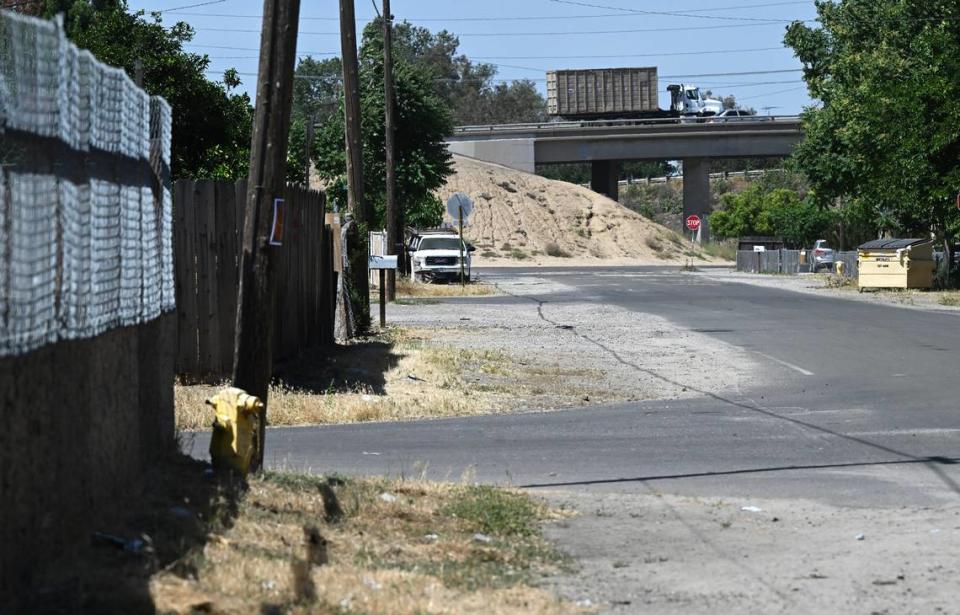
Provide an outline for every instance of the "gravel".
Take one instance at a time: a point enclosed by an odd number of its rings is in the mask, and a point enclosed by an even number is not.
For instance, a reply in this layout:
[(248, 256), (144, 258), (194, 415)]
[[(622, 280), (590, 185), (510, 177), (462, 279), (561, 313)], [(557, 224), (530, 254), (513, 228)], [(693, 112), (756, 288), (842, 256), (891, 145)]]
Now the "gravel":
[[(910, 506), (893, 509), (841, 508), (804, 500), (785, 500), (697, 498), (660, 494), (651, 489), (649, 494), (553, 492), (547, 495), (554, 504), (574, 507), (581, 515), (548, 527), (547, 535), (561, 544), (579, 563), (577, 572), (549, 580), (559, 593), (574, 602), (591, 602), (603, 613), (955, 613), (960, 582), (956, 575), (955, 555), (960, 545), (960, 506), (925, 508)], [(742, 508), (760, 508), (760, 513)]]
[(498, 278), (497, 285), (506, 295), (493, 298), (469, 298), (428, 305), (389, 305), (388, 322), (405, 327), (442, 331), (442, 343), (462, 348), (499, 350), (526, 361), (568, 369), (592, 371), (598, 375), (605, 393), (601, 400), (675, 399), (736, 389), (750, 377), (755, 378), (756, 361), (743, 350), (703, 334), (679, 327), (659, 316), (592, 302), (582, 297), (573, 298), (572, 287), (533, 276)]

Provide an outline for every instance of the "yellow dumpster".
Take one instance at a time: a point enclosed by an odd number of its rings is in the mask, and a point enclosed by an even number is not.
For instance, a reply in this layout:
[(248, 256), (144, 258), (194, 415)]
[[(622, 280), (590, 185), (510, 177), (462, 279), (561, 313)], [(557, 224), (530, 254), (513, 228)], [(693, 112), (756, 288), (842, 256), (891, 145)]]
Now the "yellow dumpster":
[(935, 265), (933, 253), (934, 240), (930, 239), (880, 239), (861, 244), (858, 249), (858, 286), (861, 291), (866, 288), (930, 288), (933, 283)]

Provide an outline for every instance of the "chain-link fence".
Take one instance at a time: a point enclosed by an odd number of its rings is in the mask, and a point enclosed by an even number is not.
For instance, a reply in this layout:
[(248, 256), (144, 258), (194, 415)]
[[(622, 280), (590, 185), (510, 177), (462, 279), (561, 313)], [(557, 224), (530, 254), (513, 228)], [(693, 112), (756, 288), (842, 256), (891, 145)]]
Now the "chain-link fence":
[(113, 327), (143, 323), (175, 308), (172, 253), (172, 200), (169, 180), (171, 109), (163, 99), (146, 95), (122, 70), (104, 65), (68, 41), (60, 24), (0, 10), (0, 165), (0, 356), (20, 354), (55, 340), (91, 337)]

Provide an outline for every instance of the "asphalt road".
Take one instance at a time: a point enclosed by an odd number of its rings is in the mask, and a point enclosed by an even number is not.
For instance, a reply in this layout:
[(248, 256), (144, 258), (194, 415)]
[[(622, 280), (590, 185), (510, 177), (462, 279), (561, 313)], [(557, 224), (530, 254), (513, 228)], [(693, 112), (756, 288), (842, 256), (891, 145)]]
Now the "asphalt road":
[[(573, 287), (572, 293), (527, 297), (472, 298), (467, 301), (498, 301), (506, 309), (519, 302), (540, 301), (544, 317), (550, 319), (551, 306), (570, 301), (608, 303), (661, 317), (753, 352), (761, 365), (754, 386), (734, 395), (706, 394), (693, 400), (640, 402), (545, 413), (359, 425), (272, 429), (266, 458), (273, 467), (350, 474), (419, 475), (425, 467), (428, 478), (458, 479), (467, 472), (480, 481), (507, 483), (535, 489), (584, 489), (731, 496), (800, 497), (847, 505), (922, 505), (960, 501), (960, 433), (958, 351), (960, 344), (960, 317), (955, 312), (910, 310), (713, 280), (667, 267), (576, 270), (536, 269), (535, 273)], [(485, 271), (489, 280), (523, 271)], [(200, 435), (193, 450), (206, 449)], [(558, 330), (558, 334), (581, 335), (576, 331)]]

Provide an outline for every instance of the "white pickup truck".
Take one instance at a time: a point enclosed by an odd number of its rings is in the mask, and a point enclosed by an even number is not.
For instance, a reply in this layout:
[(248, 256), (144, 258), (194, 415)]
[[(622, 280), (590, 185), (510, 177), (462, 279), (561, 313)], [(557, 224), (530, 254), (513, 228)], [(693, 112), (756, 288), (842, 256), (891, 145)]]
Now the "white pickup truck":
[(458, 233), (448, 230), (423, 231), (412, 236), (408, 244), (412, 276), (415, 282), (450, 281), (459, 281), (460, 269), (461, 247), (464, 260), (463, 267), (465, 280), (469, 281), (471, 276), (471, 252), (475, 250), (474, 246), (462, 241)]

